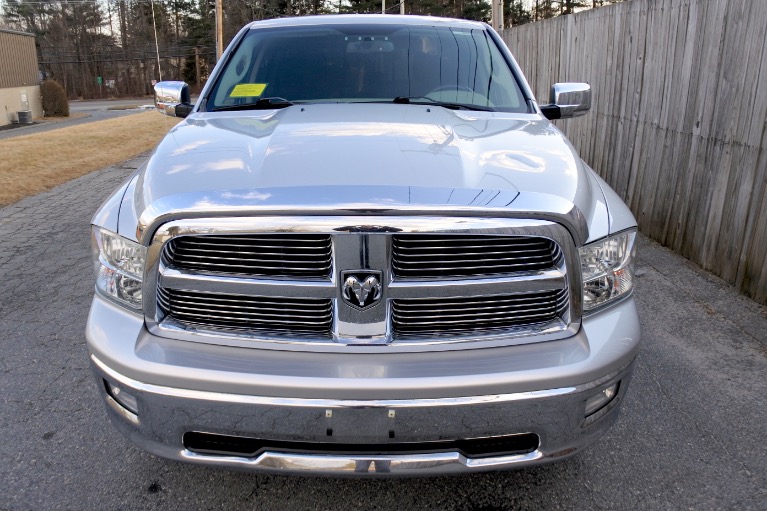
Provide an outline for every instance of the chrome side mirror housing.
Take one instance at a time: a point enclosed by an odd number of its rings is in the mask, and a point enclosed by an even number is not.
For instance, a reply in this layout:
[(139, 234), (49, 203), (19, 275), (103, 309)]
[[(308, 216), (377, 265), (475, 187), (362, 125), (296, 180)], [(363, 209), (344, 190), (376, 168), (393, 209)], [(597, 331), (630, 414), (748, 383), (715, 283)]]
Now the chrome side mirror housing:
[(154, 86), (155, 94), (154, 104), (157, 110), (166, 115), (174, 117), (185, 117), (191, 113), (192, 108), (190, 92), (187, 83), (180, 81), (163, 81), (158, 83)]
[(572, 118), (584, 115), (591, 109), (592, 99), (591, 87), (586, 83), (558, 83), (551, 86), (550, 103), (540, 107), (542, 112), (545, 117), (551, 120)]

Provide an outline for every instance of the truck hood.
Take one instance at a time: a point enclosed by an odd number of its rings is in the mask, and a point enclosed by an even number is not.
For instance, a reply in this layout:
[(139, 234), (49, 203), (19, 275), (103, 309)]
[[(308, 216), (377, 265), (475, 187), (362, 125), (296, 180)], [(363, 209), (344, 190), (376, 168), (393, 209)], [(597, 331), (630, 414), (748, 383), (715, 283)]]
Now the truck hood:
[(509, 205), (524, 193), (548, 196), (576, 207), (587, 221), (605, 211), (595, 211), (595, 204), (605, 205), (601, 190), (562, 132), (538, 115), (456, 111), (434, 106), (382, 104), (309, 104), (277, 110), (204, 113), (192, 114), (169, 132), (138, 176), (131, 206), (137, 218), (160, 214), (173, 202), (175, 208), (191, 203), (198, 209), (204, 203), (236, 195), (241, 203), (251, 196), (254, 207), (276, 193), (286, 197), (291, 189), (300, 190), (302, 207), (327, 200), (329, 190), (355, 195), (344, 200), (373, 207), (424, 196), (424, 192), (439, 190), (430, 200), (448, 204), (460, 197), (461, 205), (482, 204)]

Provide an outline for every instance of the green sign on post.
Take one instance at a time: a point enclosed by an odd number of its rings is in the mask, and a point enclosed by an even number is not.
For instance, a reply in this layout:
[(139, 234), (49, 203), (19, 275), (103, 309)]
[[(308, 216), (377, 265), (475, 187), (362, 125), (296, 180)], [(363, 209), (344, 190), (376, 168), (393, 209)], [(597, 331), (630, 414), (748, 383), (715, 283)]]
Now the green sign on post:
[(98, 76), (97, 75), (96, 80), (99, 86), (101, 86), (103, 82), (103, 78), (102, 76)]

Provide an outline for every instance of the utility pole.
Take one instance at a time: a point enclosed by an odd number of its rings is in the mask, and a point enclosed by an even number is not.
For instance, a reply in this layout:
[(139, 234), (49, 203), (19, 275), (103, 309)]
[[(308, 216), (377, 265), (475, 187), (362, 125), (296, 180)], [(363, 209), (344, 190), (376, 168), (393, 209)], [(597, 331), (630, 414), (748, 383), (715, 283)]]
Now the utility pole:
[(200, 66), (199, 51), (199, 47), (195, 47), (194, 50), (195, 56), (195, 60), (196, 82), (196, 88), (199, 92), (200, 84)]
[(384, 0), (382, 0), (382, 14), (386, 14), (386, 1)]
[(499, 33), (503, 30), (504, 26), (504, 5), (503, 0), (491, 0), (491, 23), (493, 28)]
[(216, 39), (216, 53), (217, 61), (221, 58), (223, 51), (223, 11), (222, 0), (216, 0), (215, 3)]
[(400, 14), (403, 15), (405, 14), (405, 0), (401, 0), (400, 3)]

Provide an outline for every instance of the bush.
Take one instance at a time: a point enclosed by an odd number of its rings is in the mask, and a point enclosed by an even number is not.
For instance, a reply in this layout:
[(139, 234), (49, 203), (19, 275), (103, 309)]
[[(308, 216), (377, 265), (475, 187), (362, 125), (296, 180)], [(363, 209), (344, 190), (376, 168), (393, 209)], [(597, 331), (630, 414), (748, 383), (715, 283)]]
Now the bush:
[(61, 85), (57, 82), (52, 80), (47, 80), (41, 83), (42, 106), (45, 117), (57, 117), (61, 116), (65, 117), (69, 116), (69, 106), (65, 91)]

